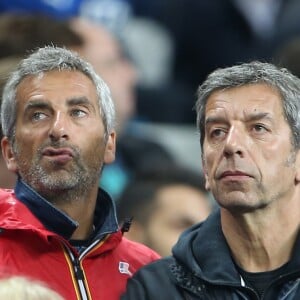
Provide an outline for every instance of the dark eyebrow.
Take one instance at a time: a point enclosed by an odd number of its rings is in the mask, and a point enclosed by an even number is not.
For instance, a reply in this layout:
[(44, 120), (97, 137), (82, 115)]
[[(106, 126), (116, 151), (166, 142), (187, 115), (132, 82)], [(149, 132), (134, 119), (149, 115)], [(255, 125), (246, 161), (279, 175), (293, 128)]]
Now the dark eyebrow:
[(67, 104), (70, 106), (83, 104), (87, 104), (91, 105), (91, 103), (89, 99), (87, 97), (83, 96), (81, 97), (74, 97), (67, 99)]
[(49, 102), (50, 101), (44, 100), (31, 100), (27, 102), (25, 106), (25, 111), (26, 111), (33, 108), (44, 109), (49, 109), (51, 106)]
[[(28, 101), (25, 107), (25, 111), (33, 108), (36, 109), (51, 109), (52, 106), (50, 101), (49, 101), (45, 99), (41, 100), (42, 99), (38, 99), (36, 100), (32, 100)], [(93, 107), (92, 103), (89, 100), (89, 99), (83, 96), (84, 97), (73, 97), (69, 99), (67, 99), (67, 105), (70, 106), (81, 105), (83, 104)]]
[(264, 119), (269, 119), (267, 120), (273, 121), (273, 119), (270, 114), (271, 113), (263, 112), (256, 112), (254, 113), (250, 113), (245, 117), (246, 121), (256, 121)]
[(67, 99), (67, 102), (68, 106), (84, 105), (87, 106), (95, 112), (96, 110), (93, 104), (87, 97), (83, 96), (81, 97), (73, 97), (69, 99)]
[[(250, 113), (246, 115), (245, 116), (245, 121), (247, 122), (252, 121), (256, 121), (264, 119), (269, 119), (267, 120), (273, 121), (273, 119), (270, 113), (264, 112), (256, 112), (254, 113)], [(211, 123), (227, 123), (228, 121), (225, 117), (221, 116), (209, 116), (205, 121), (205, 126)]]
[(207, 117), (205, 121), (205, 126), (209, 124), (210, 123), (226, 123), (229, 121), (225, 119), (227, 118), (225, 118), (221, 116), (209, 116), (211, 117)]

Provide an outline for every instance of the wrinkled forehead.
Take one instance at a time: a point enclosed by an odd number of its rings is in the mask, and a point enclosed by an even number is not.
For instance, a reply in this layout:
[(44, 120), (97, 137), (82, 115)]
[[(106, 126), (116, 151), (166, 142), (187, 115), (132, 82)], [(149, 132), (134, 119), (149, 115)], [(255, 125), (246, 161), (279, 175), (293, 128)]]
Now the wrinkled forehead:
[(277, 111), (284, 113), (282, 97), (279, 91), (271, 86), (266, 84), (250, 84), (224, 89), (219, 89), (212, 92), (207, 98), (203, 112), (205, 116), (212, 111), (217, 112), (221, 112), (227, 110), (230, 112), (250, 113), (262, 111), (270, 111), (268, 112)]
[(26, 105), (26, 103), (36, 101), (44, 101), (50, 104), (58, 104), (75, 99), (84, 99), (99, 110), (99, 106), (97, 92), (96, 88), (91, 79), (84, 74), (78, 71), (63, 71), (55, 70), (48, 72), (42, 73), (35, 75), (31, 75), (24, 77), (17, 87), (16, 93), (17, 107), (21, 107)]

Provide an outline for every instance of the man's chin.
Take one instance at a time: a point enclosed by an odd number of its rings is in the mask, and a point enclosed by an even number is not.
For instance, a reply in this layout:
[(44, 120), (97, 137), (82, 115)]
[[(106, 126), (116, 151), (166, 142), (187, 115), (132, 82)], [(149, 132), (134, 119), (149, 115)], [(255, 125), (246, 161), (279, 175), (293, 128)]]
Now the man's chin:
[(244, 203), (234, 202), (232, 203), (220, 204), (220, 206), (234, 214), (246, 214), (255, 212), (266, 207), (266, 204), (254, 204)]
[(57, 174), (53, 176), (53, 175), (42, 178), (39, 180), (34, 182), (34, 188), (38, 191), (48, 192), (52, 193), (65, 192), (72, 189), (76, 188), (80, 183), (80, 179), (78, 178), (70, 178), (70, 176), (64, 176)]

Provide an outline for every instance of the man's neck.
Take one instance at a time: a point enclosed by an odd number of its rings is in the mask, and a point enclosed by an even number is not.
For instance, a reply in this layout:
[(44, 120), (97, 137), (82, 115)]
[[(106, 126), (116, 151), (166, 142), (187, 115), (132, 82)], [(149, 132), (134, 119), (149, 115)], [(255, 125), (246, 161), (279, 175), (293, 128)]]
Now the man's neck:
[(69, 201), (57, 201), (53, 203), (57, 208), (61, 210), (69, 216), (74, 221), (78, 222), (78, 227), (72, 235), (71, 239), (78, 240), (84, 240), (88, 238), (93, 231), (93, 226), (94, 216), (97, 199), (98, 187), (91, 189), (91, 194)]
[(242, 214), (238, 213), (233, 213), (226, 209), (222, 208), (221, 213), (221, 217), (222, 229), (228, 244), (231, 250), (233, 258), (238, 265), (246, 271), (251, 272), (261, 272), (273, 270), (288, 262), (291, 256), (292, 250), (299, 231), (299, 201), (292, 201), (286, 204), (284, 208), (265, 208), (254, 212)]

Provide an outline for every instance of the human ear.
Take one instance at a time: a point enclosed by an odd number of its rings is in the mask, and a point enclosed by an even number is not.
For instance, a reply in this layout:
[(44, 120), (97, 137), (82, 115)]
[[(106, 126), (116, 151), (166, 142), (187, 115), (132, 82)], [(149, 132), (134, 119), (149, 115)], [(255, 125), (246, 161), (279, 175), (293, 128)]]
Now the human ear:
[(17, 173), (18, 169), (18, 168), (15, 156), (11, 143), (8, 139), (7, 137), (3, 137), (1, 141), (2, 154), (6, 163), (8, 170), (13, 171), (11, 172)]
[(116, 145), (116, 133), (117, 132), (113, 131), (109, 134), (105, 148), (104, 159), (104, 163), (108, 164), (112, 163), (115, 159)]

